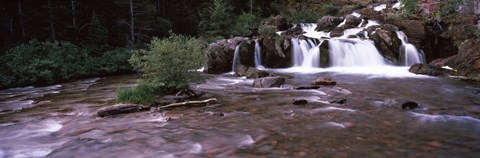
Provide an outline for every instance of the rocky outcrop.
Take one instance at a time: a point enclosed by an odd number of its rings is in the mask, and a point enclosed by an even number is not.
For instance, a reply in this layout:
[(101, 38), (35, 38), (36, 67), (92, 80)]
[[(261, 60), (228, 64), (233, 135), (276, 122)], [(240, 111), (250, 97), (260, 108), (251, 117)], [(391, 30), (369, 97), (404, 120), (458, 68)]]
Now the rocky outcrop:
[(315, 30), (318, 31), (323, 31), (328, 32), (330, 31), (339, 25), (343, 20), (343, 18), (341, 17), (329, 16), (325, 16), (323, 17), (317, 21), (317, 26)]
[(260, 39), (260, 42), (262, 50), (261, 55), (262, 63), (265, 67), (272, 68), (286, 68), (291, 66), (292, 65), (291, 60), (292, 59), (291, 54), (291, 41), (290, 43), (291, 38), (287, 37), (264, 37)]
[(398, 22), (397, 21), (397, 25), (400, 29), (400, 30), (404, 32), (408, 38), (408, 42), (414, 45), (419, 48), (421, 48), (422, 41), (425, 39), (426, 39), (426, 33), (425, 28), (422, 22), (423, 21), (415, 20), (403, 20)]
[(451, 70), (445, 69), (438, 66), (429, 65), (425, 64), (414, 64), (409, 68), (409, 72), (416, 73), (414, 74), (419, 74), (433, 76), (442, 76), (447, 77), (455, 74), (456, 72)]
[(444, 65), (445, 66), (449, 66), (458, 71), (458, 74), (463, 76), (480, 79), (480, 39), (476, 38), (475, 39), (471, 39), (467, 40), (460, 45), (459, 52), (458, 54), (448, 58), (443, 61)]
[(204, 72), (208, 73), (215, 74), (230, 72), (232, 69), (234, 54), (236, 46), (239, 45), (240, 53), (239, 51), (240, 60), (239, 64), (247, 66), (254, 66), (254, 48), (255, 42), (248, 38), (239, 37), (235, 37), (235, 38), (223, 40), (216, 41), (215, 43), (210, 44), (205, 53), (206, 66)]
[(264, 88), (279, 87), (285, 83), (286, 78), (280, 77), (265, 77), (263, 78), (259, 78), (254, 80), (253, 85), (253, 87), (258, 88)]
[(317, 79), (312, 82), (312, 85), (336, 85), (337, 83), (337, 82), (329, 78), (325, 77), (321, 77)]
[(393, 25), (386, 24), (381, 26), (381, 28), (374, 31), (373, 31), (371, 35), (369, 35), (370, 37), (374, 42), (377, 48), (384, 58), (396, 64), (398, 63), (398, 58), (400, 54), (400, 48), (402, 44), (401, 40), (398, 37), (396, 33), (395, 29)]

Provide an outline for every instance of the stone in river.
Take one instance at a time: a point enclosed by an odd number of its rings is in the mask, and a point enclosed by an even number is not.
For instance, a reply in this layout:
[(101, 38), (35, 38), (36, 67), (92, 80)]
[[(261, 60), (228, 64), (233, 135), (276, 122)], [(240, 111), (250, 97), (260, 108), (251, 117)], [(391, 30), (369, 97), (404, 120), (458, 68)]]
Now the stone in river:
[(335, 81), (330, 79), (330, 78), (325, 77), (321, 77), (317, 79), (312, 82), (313, 85), (335, 85), (338, 83)]
[(254, 80), (253, 85), (253, 87), (258, 88), (264, 88), (279, 87), (285, 83), (286, 78), (280, 77), (265, 77), (263, 78), (259, 78)]

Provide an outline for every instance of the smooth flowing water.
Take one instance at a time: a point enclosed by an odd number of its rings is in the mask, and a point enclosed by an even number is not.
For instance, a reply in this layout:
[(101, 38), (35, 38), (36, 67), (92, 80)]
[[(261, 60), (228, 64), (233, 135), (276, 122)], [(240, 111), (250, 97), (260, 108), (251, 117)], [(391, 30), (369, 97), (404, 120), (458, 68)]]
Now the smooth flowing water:
[[(219, 99), (219, 103), (202, 107), (180, 108), (157, 112), (144, 112), (101, 118), (96, 116), (96, 110), (112, 104), (115, 88), (131, 86), (137, 82), (137, 76), (120, 76), (86, 80), (46, 87), (30, 87), (2, 90), (0, 122), (0, 157), (193, 157), (474, 157), (480, 154), (480, 87), (479, 83), (473, 83), (421, 76), (415, 78), (389, 77), (331, 72), (291, 73), (285, 70), (273, 70), (278, 74), (287, 77), (287, 83), (281, 88), (257, 89), (251, 87), (252, 80), (220, 75), (210, 76), (206, 83), (195, 85), (195, 89), (208, 92), (202, 99), (214, 97)], [(382, 107), (385, 98), (406, 98), (418, 102), (422, 108), (415, 110), (403, 110)], [(308, 85), (319, 76), (326, 76), (338, 81), (338, 85), (334, 87), (324, 87), (317, 90), (295, 90), (291, 87)], [(340, 97), (348, 99), (346, 104), (329, 104), (329, 100)], [(306, 106), (292, 105), (293, 99), (305, 99), (310, 103)]]

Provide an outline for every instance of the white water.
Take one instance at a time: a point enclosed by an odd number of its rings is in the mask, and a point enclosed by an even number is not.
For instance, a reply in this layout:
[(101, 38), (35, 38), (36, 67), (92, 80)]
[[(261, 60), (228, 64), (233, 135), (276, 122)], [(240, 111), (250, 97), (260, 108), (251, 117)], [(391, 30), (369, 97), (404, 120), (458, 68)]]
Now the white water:
[(236, 69), (238, 62), (239, 64), (240, 59), (239, 55), (240, 45), (237, 45), (234, 52), (234, 57), (232, 66), (232, 70), (233, 74), (235, 71), (235, 67)]
[(408, 40), (405, 34), (401, 31), (397, 31), (397, 35), (400, 40), (402, 41), (402, 45), (400, 49), (401, 57), (403, 57), (404, 65), (405, 66), (411, 66), (418, 63), (425, 63), (425, 59), (423, 54), (419, 52), (415, 46), (409, 43), (408, 44)]
[(261, 48), (259, 43), (258, 40), (255, 40), (255, 43), (254, 58), (256, 68), (263, 69), (264, 69), (264, 67), (261, 63)]

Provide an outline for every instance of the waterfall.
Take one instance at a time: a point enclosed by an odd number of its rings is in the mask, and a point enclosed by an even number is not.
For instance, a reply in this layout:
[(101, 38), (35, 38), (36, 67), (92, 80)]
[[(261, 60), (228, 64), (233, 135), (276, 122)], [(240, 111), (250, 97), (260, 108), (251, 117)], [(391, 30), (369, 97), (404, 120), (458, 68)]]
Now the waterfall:
[(397, 35), (400, 40), (402, 41), (402, 45), (400, 49), (401, 54), (400, 56), (403, 61), (404, 66), (409, 66), (413, 65), (417, 63), (425, 63), (425, 59), (423, 54), (418, 51), (416, 47), (408, 42), (408, 40), (405, 34), (401, 31), (397, 31)]
[(329, 51), (331, 66), (341, 67), (364, 66), (385, 66), (387, 65), (382, 55), (380, 55), (373, 42), (369, 40), (351, 39), (331, 39), (329, 41), (330, 53)]
[(255, 40), (255, 45), (254, 56), (254, 60), (256, 68), (263, 69), (264, 69), (264, 67), (261, 63), (261, 49), (260, 45), (258, 41), (258, 40), (259, 39)]
[(232, 67), (232, 72), (235, 72), (235, 67), (236, 69), (238, 62), (239, 64), (240, 59), (239, 54), (240, 48), (240, 44), (238, 44), (235, 49), (234, 54), (233, 62)]

